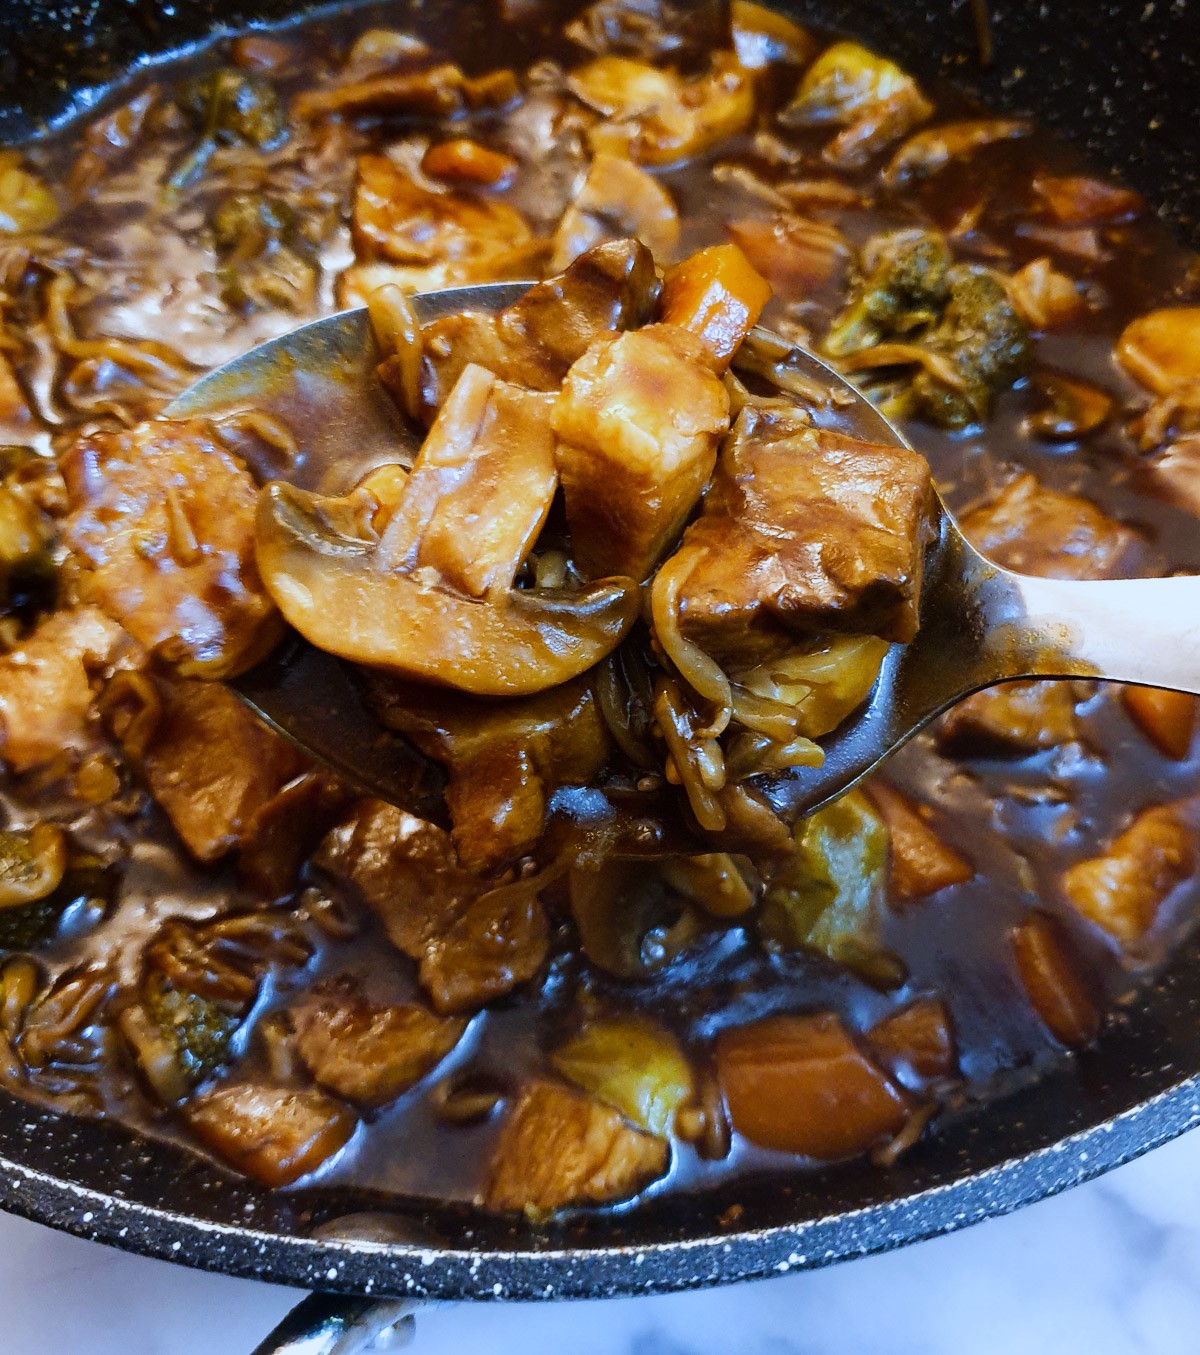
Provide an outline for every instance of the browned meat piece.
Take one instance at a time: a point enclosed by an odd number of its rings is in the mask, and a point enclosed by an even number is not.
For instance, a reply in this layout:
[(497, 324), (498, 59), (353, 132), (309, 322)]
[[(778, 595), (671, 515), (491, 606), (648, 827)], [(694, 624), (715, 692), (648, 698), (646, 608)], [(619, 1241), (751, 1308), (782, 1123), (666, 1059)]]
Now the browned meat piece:
[(916, 633), (924, 551), (929, 538), (932, 497), (929, 468), (923, 457), (906, 449), (872, 445), (834, 432), (811, 428), (790, 413), (782, 415), (751, 405), (745, 409), (726, 444), (701, 517), (689, 528), (672, 568), (680, 577), (680, 628), (687, 637), (718, 659), (737, 660), (766, 637), (808, 630), (875, 634), (890, 640), (908, 641)]
[(663, 61), (675, 66), (707, 60), (712, 51), (728, 44), (730, 27), (729, 6), (722, 0), (594, 0), (567, 27), (566, 36), (587, 50), (599, 54), (619, 54), (637, 57), (645, 61)]
[(656, 325), (638, 331), (598, 339), (569, 371), (553, 412), (553, 427), (561, 441), (558, 460), (576, 564), (592, 579), (617, 574), (644, 579), (681, 528), (713, 471), (718, 438), (728, 429), (729, 405), (725, 388), (711, 370), (704, 347), (690, 333), (674, 326)]
[(220, 1085), (201, 1094), (187, 1105), (185, 1113), (189, 1127), (204, 1144), (233, 1167), (271, 1188), (283, 1187), (312, 1172), (340, 1150), (353, 1135), (357, 1121), (348, 1107), (318, 1091), (239, 1082)]
[(951, 885), (965, 882), (974, 876), (974, 869), (964, 857), (943, 841), (922, 815), (919, 807), (886, 783), (876, 779), (869, 784), (868, 793), (881, 814), (888, 831), (890, 845), (889, 862), (890, 895), (901, 901), (920, 899)]
[(496, 888), (469, 903), (459, 918), (428, 944), (419, 969), (419, 979), (436, 1010), (446, 1015), (472, 1011), (535, 976), (545, 959), (549, 940), (548, 922), (538, 896), (539, 882), (535, 878)]
[(347, 792), (333, 776), (320, 770), (297, 775), (251, 816), (240, 836), (238, 868), (239, 881), (265, 899), (280, 899), (292, 891), (304, 862), (344, 807), (349, 797)]
[(315, 858), (318, 865), (355, 886), (369, 907), (378, 915), (395, 947), (420, 962), (419, 977), (438, 1013), (455, 1014), (475, 1009), (533, 976), (544, 962), (549, 931), (538, 893), (543, 884), (535, 878), (483, 892), (487, 886), (458, 865), (448, 833), (380, 801), (363, 801), (348, 820), (328, 835)]
[(88, 595), (142, 643), (185, 673), (216, 677), (240, 671), (260, 659), (280, 635), (277, 614), (261, 583), (254, 555), (256, 485), (244, 465), (225, 448), (208, 420), (150, 421), (128, 430), (96, 432), (81, 438), (64, 460), (63, 468), (73, 511), (65, 524), (65, 541), (91, 568), (86, 587)]
[(423, 330), (425, 353), (423, 393), (427, 408), (439, 408), (468, 362), (481, 365), (503, 379), (538, 391), (556, 391), (570, 367), (599, 335), (638, 327), (650, 317), (660, 288), (650, 252), (636, 241), (621, 240), (591, 248), (558, 276), (533, 286), (520, 300), (498, 313), (468, 312), (434, 322)]
[(1034, 912), (1014, 930), (1011, 940), (1013, 959), (1023, 988), (1038, 1016), (1058, 1041), (1069, 1048), (1080, 1048), (1092, 1043), (1099, 1031), (1100, 1013), (1060, 924), (1046, 913)]
[(446, 797), (453, 827), (452, 834), (460, 862), (471, 872), (488, 872), (532, 850), (542, 836), (549, 797), (561, 786), (586, 783), (602, 769), (609, 755), (609, 739), (589, 682), (579, 679), (534, 697), (499, 704), (460, 696), (447, 696), (432, 689), (386, 682), (375, 685), (373, 705), (383, 723), (408, 736), (425, 755), (445, 765), (449, 775)]
[(923, 1091), (930, 1085), (956, 1077), (958, 1072), (956, 1045), (949, 1014), (944, 1004), (935, 998), (922, 998), (889, 1015), (866, 1032), (864, 1039), (874, 1057), (904, 1086), (914, 1091)]
[(544, 1214), (572, 1204), (601, 1204), (627, 1199), (664, 1174), (670, 1161), (667, 1141), (631, 1126), (618, 1112), (591, 1097), (554, 1082), (540, 1081), (528, 1084), (507, 1117), (493, 1156), (483, 1196), (484, 1206), (497, 1211), (523, 1211), (533, 1215)]
[(548, 425), (554, 397), (503, 382), (482, 367), (470, 365), (463, 372), (425, 439), (379, 545), (391, 568), (432, 568), (450, 585), (474, 597), (509, 590), (521, 564), (542, 529), (557, 487), (554, 435)]
[(558, 271), (602, 241), (625, 237), (641, 240), (661, 266), (670, 263), (678, 245), (681, 229), (678, 211), (668, 190), (654, 177), (626, 158), (598, 153), (579, 192), (563, 216), (556, 234), (551, 267)]
[(446, 63), (420, 70), (385, 74), (325, 89), (305, 91), (293, 102), (293, 110), (297, 117), (306, 119), (337, 114), (355, 116), (367, 113), (405, 113), (438, 117), (451, 116), (463, 110), (465, 77), (461, 69), (453, 64)]
[(0, 755), (10, 768), (21, 773), (70, 751), (82, 750), (89, 742), (89, 720), (93, 702), (91, 676), (122, 658), (136, 663), (137, 649), (122, 630), (97, 608), (88, 606), (47, 616), (28, 639), (0, 660)]
[(464, 907), (480, 892), (481, 884), (458, 865), (449, 835), (442, 829), (382, 801), (362, 800), (343, 823), (329, 833), (318, 851), (316, 862), (327, 871), (354, 886), (370, 909), (378, 915), (393, 945), (405, 954), (419, 961), (429, 943), (458, 917)]
[(390, 281), (415, 292), (530, 274), (545, 246), (535, 240), (524, 218), (513, 207), (495, 198), (422, 186), (405, 167), (383, 156), (366, 155), (359, 158), (352, 219), (353, 240), (360, 263), (382, 261), (388, 267), (351, 271), (346, 280), (347, 300), (362, 299), (376, 287)]
[(464, 1020), (437, 1016), (417, 1004), (381, 1005), (367, 1001), (353, 979), (349, 979), (310, 993), (290, 1011), (300, 1056), (318, 1084), (351, 1102), (368, 1107), (380, 1107), (391, 1102), (430, 1072), (453, 1048), (467, 1028)]
[(156, 684), (162, 709), (153, 735), (140, 762), (147, 785), (190, 852), (201, 861), (214, 861), (238, 844), (256, 816), (284, 784), (304, 768), (304, 761), (294, 748), (268, 729), (225, 686), (196, 680), (162, 679)]
[(1075, 705), (1078, 698), (1076, 685), (1069, 681), (1036, 680), (1007, 683), (976, 693), (958, 704), (942, 718), (937, 727), (938, 741), (949, 748), (1010, 751), (1016, 753), (1029, 753), (1073, 741), (1078, 733)]
[(1144, 558), (1146, 543), (1137, 532), (1110, 518), (1087, 499), (1048, 488), (1030, 474), (1023, 474), (1008, 483), (992, 500), (962, 517), (961, 529), (975, 547), (1002, 567), (1033, 575), (1072, 579), (1096, 579), (1125, 577), (1138, 573)]
[(746, 130), (753, 121), (756, 109), (754, 80), (731, 52), (716, 52), (709, 72), (687, 81), (674, 70), (658, 68), (622, 57), (603, 56), (572, 73), (568, 81), (570, 88), (584, 103), (606, 116), (592, 131), (589, 140), (594, 151), (624, 156), (643, 165), (668, 166), (697, 155)]
[(1164, 805), (1143, 810), (1100, 856), (1073, 864), (1062, 877), (1062, 890), (1067, 900), (1078, 912), (1125, 946), (1135, 946), (1155, 924), (1161, 906), (1176, 886), (1192, 875), (1195, 865), (1192, 829), (1181, 806)]

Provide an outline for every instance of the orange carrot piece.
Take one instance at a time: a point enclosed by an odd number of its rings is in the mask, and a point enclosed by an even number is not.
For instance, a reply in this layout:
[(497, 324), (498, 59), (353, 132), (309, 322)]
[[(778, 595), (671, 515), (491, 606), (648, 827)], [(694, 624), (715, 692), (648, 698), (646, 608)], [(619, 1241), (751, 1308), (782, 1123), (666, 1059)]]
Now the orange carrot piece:
[(1031, 1004), (1052, 1035), (1062, 1044), (1071, 1048), (1081, 1048), (1091, 1043), (1099, 1032), (1100, 1014), (1076, 961), (1067, 946), (1063, 929), (1055, 920), (1043, 913), (1033, 912), (1015, 929), (1011, 938), (1012, 953), (1019, 977)]
[(1154, 688), (1129, 686), (1122, 690), (1122, 700), (1127, 713), (1151, 742), (1165, 755), (1176, 760), (1183, 760), (1189, 753), (1196, 724), (1197, 698), (1191, 694)]
[(779, 1015), (720, 1033), (716, 1046), (718, 1075), (734, 1128), (750, 1141), (764, 1147), (824, 1160), (852, 1157), (902, 1129), (912, 1103), (903, 1091), (859, 1049), (834, 1013)]
[(738, 245), (729, 244), (703, 249), (669, 270), (665, 278), (662, 296), (662, 321), (688, 330), (698, 338), (710, 356), (718, 373), (725, 371), (745, 336), (755, 324), (771, 295), (771, 287), (754, 268)]

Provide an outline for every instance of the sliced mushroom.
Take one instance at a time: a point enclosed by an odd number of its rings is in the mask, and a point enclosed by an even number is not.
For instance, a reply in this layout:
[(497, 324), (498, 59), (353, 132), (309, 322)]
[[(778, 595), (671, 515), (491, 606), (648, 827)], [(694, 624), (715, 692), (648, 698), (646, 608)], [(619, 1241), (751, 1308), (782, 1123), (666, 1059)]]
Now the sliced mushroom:
[(485, 696), (517, 696), (544, 690), (571, 679), (604, 658), (628, 634), (638, 612), (638, 595), (632, 579), (610, 578), (581, 591), (514, 590), (475, 600), (448, 587), (429, 568), (397, 573), (379, 568), (376, 540), (342, 534), (331, 520), (345, 501), (322, 499), (279, 482), (269, 485), (260, 496), (257, 521), (257, 558), (264, 582), (288, 622), (314, 645), (345, 659)]
[(1107, 394), (1087, 381), (1048, 369), (1042, 369), (1033, 375), (1033, 384), (1042, 398), (1042, 408), (1025, 420), (1025, 428), (1037, 438), (1053, 442), (1073, 441), (1095, 432), (1107, 422), (1113, 411), (1113, 399)]

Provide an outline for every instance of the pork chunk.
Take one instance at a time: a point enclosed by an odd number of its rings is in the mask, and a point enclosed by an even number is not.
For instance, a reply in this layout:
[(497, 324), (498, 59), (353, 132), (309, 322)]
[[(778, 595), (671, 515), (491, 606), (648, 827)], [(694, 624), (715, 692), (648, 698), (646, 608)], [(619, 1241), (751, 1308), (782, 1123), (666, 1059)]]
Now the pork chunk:
[(669, 1162), (668, 1142), (632, 1126), (615, 1110), (594, 1099), (555, 1082), (539, 1081), (528, 1084), (506, 1119), (492, 1159), (483, 1198), (485, 1206), (496, 1211), (523, 1211), (537, 1216), (569, 1205), (608, 1203), (628, 1198), (665, 1173)]
[(481, 890), (480, 883), (459, 866), (449, 835), (444, 830), (381, 800), (361, 800), (342, 823), (330, 832), (322, 843), (315, 860), (323, 869), (352, 886), (381, 921), (393, 946), (412, 958), (420, 960), (431, 940), (447, 928)]
[(447, 832), (381, 801), (362, 801), (347, 820), (328, 834), (315, 857), (316, 865), (351, 884), (380, 919), (393, 945), (419, 963), (418, 977), (438, 1014), (455, 1015), (475, 1010), (532, 977), (541, 966), (548, 948), (548, 924), (538, 896), (538, 881), (528, 880), (492, 889), (459, 866)]
[(89, 741), (89, 723), (93, 702), (92, 675), (119, 660), (122, 655), (136, 663), (136, 648), (118, 625), (96, 607), (88, 606), (47, 616), (29, 638), (0, 660), (0, 755), (9, 768), (21, 773), (60, 755), (65, 750), (85, 748)]
[(271, 1188), (283, 1187), (314, 1171), (344, 1146), (354, 1133), (357, 1120), (345, 1105), (316, 1090), (238, 1082), (213, 1087), (189, 1103), (185, 1113), (189, 1125), (201, 1142), (236, 1169)]
[(404, 734), (427, 756), (441, 763), (449, 773), (446, 796), (455, 847), (462, 865), (476, 874), (492, 871), (532, 850), (543, 834), (548, 803), (554, 791), (565, 785), (586, 784), (605, 765), (611, 745), (589, 681), (581, 678), (532, 697), (498, 703), (385, 679), (372, 683), (372, 706), (382, 723)]
[(962, 531), (977, 549), (1000, 566), (1031, 575), (1069, 579), (1099, 579), (1125, 577), (1137, 574), (1146, 554), (1146, 541), (1135, 531), (1109, 517), (1087, 499), (1048, 488), (1030, 474), (1023, 474), (1008, 483), (992, 500), (961, 518)]
[(1071, 742), (1079, 735), (1075, 705), (1079, 698), (1077, 685), (1069, 681), (1032, 680), (1010, 682), (975, 693), (958, 704), (942, 718), (937, 727), (938, 742), (953, 750), (1025, 754)]
[(467, 1027), (464, 1020), (437, 1016), (418, 1004), (382, 1005), (368, 1001), (358, 990), (352, 979), (310, 993), (291, 1012), (300, 1057), (319, 1084), (354, 1104), (378, 1108), (393, 1101), (432, 1070), (455, 1047)]
[(90, 566), (87, 594), (141, 643), (188, 674), (218, 677), (241, 671), (261, 658), (280, 633), (277, 613), (260, 581), (254, 553), (255, 484), (245, 466), (224, 447), (208, 420), (149, 421), (127, 430), (96, 432), (82, 437), (65, 459), (63, 469), (73, 511), (65, 523), (66, 544)]
[(557, 276), (535, 285), (519, 300), (498, 313), (467, 312), (443, 318), (424, 327), (423, 396), (428, 409), (439, 408), (469, 362), (481, 365), (505, 380), (539, 391), (556, 391), (572, 366), (598, 336), (637, 327), (648, 320), (660, 290), (651, 252), (635, 240), (620, 240), (588, 250)]
[(524, 218), (514, 208), (496, 199), (422, 184), (407, 167), (382, 155), (363, 155), (359, 160), (351, 223), (356, 254), (361, 264), (387, 266), (348, 275), (346, 285), (361, 297), (375, 285), (390, 281), (414, 292), (527, 275), (533, 269), (540, 250)]
[(569, 372), (553, 411), (553, 427), (560, 440), (558, 462), (577, 565), (591, 578), (619, 574), (644, 579), (678, 533), (713, 471), (718, 439), (728, 429), (729, 407), (726, 390), (710, 368), (704, 348), (691, 334), (674, 326), (659, 325), (597, 340)]
[(192, 855), (202, 861), (214, 861), (238, 844), (259, 813), (284, 784), (304, 768), (303, 760), (293, 747), (271, 731), (223, 685), (188, 679), (160, 680), (157, 685), (162, 711), (152, 738), (141, 760), (141, 769), (150, 790)]
[(466, 367), (424, 442), (379, 547), (392, 567), (431, 567), (450, 585), (474, 597), (509, 589), (524, 558), (533, 545), (549, 511), (557, 486), (554, 436), (548, 424), (554, 397), (506, 383), (480, 366)]
[(417, 974), (435, 1010), (445, 1015), (472, 1012), (534, 977), (545, 960), (549, 942), (549, 927), (535, 881), (522, 881), (490, 890), (471, 901), (453, 923), (428, 943)]
[(1142, 811), (1100, 856), (1071, 865), (1061, 880), (1064, 896), (1077, 911), (1126, 947), (1136, 945), (1153, 926), (1168, 895), (1193, 873), (1196, 865), (1191, 830), (1180, 806), (1162, 805)]
[(830, 631), (877, 635), (888, 640), (908, 641), (916, 633), (924, 551), (930, 537), (931, 479), (926, 460), (911, 450), (869, 444), (835, 432), (807, 427), (793, 416), (748, 406), (723, 448), (717, 473), (700, 518), (687, 530), (680, 554), (680, 628), (686, 636), (718, 659), (737, 660), (767, 634)]

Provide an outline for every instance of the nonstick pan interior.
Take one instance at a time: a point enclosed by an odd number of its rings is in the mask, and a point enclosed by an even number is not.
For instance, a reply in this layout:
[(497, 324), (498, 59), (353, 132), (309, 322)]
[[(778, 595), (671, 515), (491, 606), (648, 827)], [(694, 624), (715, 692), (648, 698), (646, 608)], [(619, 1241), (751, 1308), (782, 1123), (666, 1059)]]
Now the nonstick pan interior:
[[(1105, 1170), (1200, 1122), (1200, 945), (1188, 943), (1160, 983), (1068, 1070), (943, 1130), (886, 1173), (856, 1164), (782, 1183), (741, 1180), (702, 1196), (655, 1200), (633, 1212), (544, 1227), (499, 1221), (463, 1209), (312, 1191), (271, 1194), (219, 1172), (190, 1154), (107, 1125), (50, 1116), (0, 1094), (0, 1205), (29, 1217), (122, 1247), (211, 1269), (311, 1287), (380, 1294), (529, 1298), (663, 1291), (818, 1265), (909, 1242), (1015, 1208)], [(966, 6), (881, 0), (817, 0), (786, 6), (798, 17), (855, 32), (925, 75), (947, 74), (997, 107), (1034, 113), (1140, 189), (1193, 241), (1200, 221), (1200, 161), (1190, 127), (1200, 58), (1192, 6), (1057, 0), (1053, 6), (994, 0), (995, 62), (981, 73)], [(168, 7), (151, 0), (96, 0), (61, 6), (40, 0), (0, 0), (0, 140), (18, 140), (93, 102), (102, 87), (125, 69), (225, 29), (297, 15), (290, 0), (196, 0)], [(425, 0), (422, 21), (486, 26), (490, 4)], [(389, 22), (403, 24), (406, 6), (390, 4)]]

